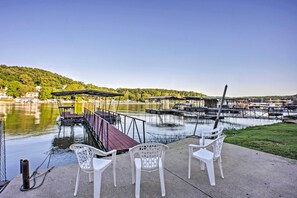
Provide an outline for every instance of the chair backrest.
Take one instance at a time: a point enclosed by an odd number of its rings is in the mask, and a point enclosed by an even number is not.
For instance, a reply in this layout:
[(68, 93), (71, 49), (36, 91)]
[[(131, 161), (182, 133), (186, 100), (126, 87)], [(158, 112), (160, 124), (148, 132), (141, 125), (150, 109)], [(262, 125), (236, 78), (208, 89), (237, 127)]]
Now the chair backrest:
[(214, 157), (213, 155), (214, 159), (215, 159), (219, 157), (220, 157), (222, 149), (223, 143), (224, 140), (226, 136), (225, 135), (221, 135), (223, 136), (220, 136), (216, 139), (215, 140), (213, 144), (213, 149)]
[(92, 150), (88, 145), (78, 144), (72, 144), (70, 147), (70, 149), (74, 151), (76, 155), (78, 162), (79, 165), (81, 169), (88, 170), (90, 171), (93, 170), (93, 154)]
[(77, 157), (80, 168), (85, 170), (88, 171), (92, 171), (93, 169), (93, 158), (95, 155), (105, 156), (106, 154), (105, 152), (91, 146), (83, 144), (72, 144), (70, 147), (70, 149), (74, 151)]
[(205, 131), (201, 133), (202, 139), (202, 145), (204, 145), (205, 141), (205, 139), (213, 139), (213, 140), (219, 137), (223, 134), (223, 127), (218, 127), (210, 131)]
[(162, 162), (164, 162), (165, 154), (165, 150), (168, 149), (168, 146), (158, 143), (148, 143), (144, 144), (140, 144), (130, 149), (131, 155), (131, 157), (134, 161), (134, 155), (137, 154), (138, 154), (141, 160), (141, 164), (142, 170), (150, 171), (157, 170), (159, 167), (159, 161), (161, 158)]

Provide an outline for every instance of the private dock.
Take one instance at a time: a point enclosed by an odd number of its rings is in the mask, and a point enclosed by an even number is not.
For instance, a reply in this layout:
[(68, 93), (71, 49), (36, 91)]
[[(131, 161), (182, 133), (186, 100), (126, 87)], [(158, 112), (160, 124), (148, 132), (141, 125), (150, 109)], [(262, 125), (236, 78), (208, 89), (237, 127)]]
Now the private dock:
[[(125, 152), (136, 145), (145, 142), (145, 136), (144, 121), (136, 118), (130, 118), (131, 123), (128, 131), (124, 125), (124, 131), (119, 129), (123, 129), (122, 125), (118, 125), (118, 129), (114, 124), (121, 123), (121, 114), (120, 114), (102, 109), (99, 108), (96, 112), (91, 111), (85, 108), (83, 114), (74, 114), (74, 105), (63, 106), (59, 100), (58, 102), (58, 107), (60, 112), (59, 121), (61, 121), (61, 125), (73, 124), (80, 123), (84, 123), (88, 128), (91, 132), (91, 135), (96, 142), (98, 147), (101, 149), (108, 151), (115, 149), (119, 153)], [(53, 92), (52, 95), (57, 96), (64, 96), (71, 95), (84, 94), (102, 97), (111, 97), (122, 96), (122, 94), (115, 93), (109, 92), (105, 92), (94, 90), (79, 90), (77, 91)], [(137, 126), (136, 120), (141, 120), (143, 127), (143, 132), (142, 139)], [(132, 126), (133, 134), (132, 138), (128, 135), (131, 128), (133, 122), (133, 128)], [(138, 138), (138, 142), (134, 139), (135, 137), (135, 130)], [(126, 118), (124, 114), (125, 123), (126, 126)], [(96, 109), (95, 105), (93, 109)]]

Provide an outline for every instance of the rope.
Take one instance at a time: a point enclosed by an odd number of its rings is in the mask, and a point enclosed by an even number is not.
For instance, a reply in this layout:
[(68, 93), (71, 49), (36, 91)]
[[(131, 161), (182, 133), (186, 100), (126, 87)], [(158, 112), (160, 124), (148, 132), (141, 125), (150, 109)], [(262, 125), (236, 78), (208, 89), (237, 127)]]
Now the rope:
[[(43, 185), (44, 182), (47, 174), (54, 168), (54, 166), (50, 168), (49, 167), (50, 161), (52, 154), (53, 154), (51, 150), (50, 149), (49, 153), (43, 161), (34, 171), (30, 177), (29, 176), (30, 181), (33, 181), (33, 186), (28, 189), (24, 189), (22, 184), (19, 191), (27, 191), (36, 189)], [(48, 170), (43, 173), (40, 174), (38, 171), (40, 167), (44, 164), (47, 159), (48, 159), (47, 168), (49, 168)], [(37, 181), (36, 183), (37, 178), (41, 177), (42, 176), (43, 176), (44, 174), (44, 176), (40, 184), (36, 186)]]

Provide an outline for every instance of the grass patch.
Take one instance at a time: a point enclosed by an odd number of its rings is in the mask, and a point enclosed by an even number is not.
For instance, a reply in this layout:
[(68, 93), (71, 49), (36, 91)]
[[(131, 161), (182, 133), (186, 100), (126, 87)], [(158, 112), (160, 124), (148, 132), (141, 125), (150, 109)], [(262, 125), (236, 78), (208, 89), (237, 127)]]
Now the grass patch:
[(291, 119), (296, 120), (297, 119), (297, 115), (290, 115), (288, 116), (284, 116), (284, 119)]
[(244, 129), (236, 130), (235, 129), (225, 130), (224, 132), (227, 136), (225, 142), (245, 147), (265, 152), (297, 160), (297, 124), (281, 123), (277, 123), (272, 125), (260, 126), (248, 127)]

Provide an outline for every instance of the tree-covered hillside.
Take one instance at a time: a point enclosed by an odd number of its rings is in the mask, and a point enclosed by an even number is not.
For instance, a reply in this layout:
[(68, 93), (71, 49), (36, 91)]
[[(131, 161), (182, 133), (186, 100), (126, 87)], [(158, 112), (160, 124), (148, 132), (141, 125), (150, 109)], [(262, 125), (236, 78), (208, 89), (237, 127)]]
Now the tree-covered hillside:
[(4, 89), (6, 86), (7, 90), (6, 93), (10, 96), (17, 97), (24, 96), (28, 92), (32, 92), (36, 91), (36, 87), (39, 86), (41, 87), (40, 92), (40, 99), (48, 99), (52, 98), (51, 92), (58, 91), (83, 90), (81, 89), (94, 89), (104, 91), (124, 93), (123, 99), (126, 100), (140, 101), (144, 101), (145, 98), (153, 96), (166, 96), (166, 95), (182, 97), (187, 96), (203, 96), (203, 94), (195, 92), (183, 91), (160, 89), (138, 89), (120, 88), (116, 89), (103, 87), (99, 87), (95, 85), (91, 84), (86, 84), (82, 82), (73, 80), (64, 76), (44, 70), (40, 69), (27, 67), (13, 66), (0, 65), (0, 88)]

